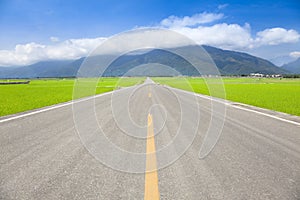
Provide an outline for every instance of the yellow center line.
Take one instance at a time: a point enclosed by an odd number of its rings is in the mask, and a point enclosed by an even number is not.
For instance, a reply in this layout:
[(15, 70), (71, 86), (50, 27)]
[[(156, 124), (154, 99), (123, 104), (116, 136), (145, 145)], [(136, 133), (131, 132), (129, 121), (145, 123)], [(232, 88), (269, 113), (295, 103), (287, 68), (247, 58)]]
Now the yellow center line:
[(152, 87), (148, 86), (148, 92), (149, 90), (148, 95), (148, 96), (150, 99), (152, 95), (151, 92), (151, 88)]
[(158, 182), (158, 178), (156, 160), (156, 155), (155, 144), (153, 126), (153, 119), (151, 114), (148, 114), (148, 120), (147, 141), (147, 146), (146, 151), (147, 155), (146, 160), (145, 184), (144, 200), (159, 200), (160, 198), (159, 193)]

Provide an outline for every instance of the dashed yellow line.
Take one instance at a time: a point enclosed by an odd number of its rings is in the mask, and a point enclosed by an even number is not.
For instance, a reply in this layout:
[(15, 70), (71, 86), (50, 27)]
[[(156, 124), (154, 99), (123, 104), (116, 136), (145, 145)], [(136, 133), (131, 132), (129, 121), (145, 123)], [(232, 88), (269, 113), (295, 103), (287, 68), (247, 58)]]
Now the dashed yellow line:
[(148, 96), (150, 99), (152, 95), (151, 92), (151, 88), (152, 87), (148, 86)]
[(148, 124), (147, 137), (147, 141), (146, 154), (147, 152), (146, 162), (145, 183), (144, 200), (159, 200), (160, 198), (159, 194), (158, 181), (157, 167), (156, 160), (156, 155), (155, 144), (153, 126), (153, 119), (151, 114), (148, 114)]

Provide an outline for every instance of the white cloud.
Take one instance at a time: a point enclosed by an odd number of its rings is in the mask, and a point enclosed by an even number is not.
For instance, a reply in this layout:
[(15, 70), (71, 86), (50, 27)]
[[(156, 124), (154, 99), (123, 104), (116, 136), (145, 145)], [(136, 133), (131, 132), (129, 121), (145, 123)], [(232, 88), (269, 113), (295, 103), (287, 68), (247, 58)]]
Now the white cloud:
[(250, 27), (247, 23), (243, 26), (236, 24), (231, 24), (221, 23), (223, 24), (218, 24), (211, 26), (200, 26), (195, 28), (183, 27), (171, 28), (180, 33), (189, 37), (199, 44), (203, 44), (215, 46), (228, 49), (252, 48), (253, 40), (250, 33)]
[[(300, 38), (300, 34), (296, 31), (292, 29), (288, 30), (281, 28), (271, 28), (263, 30), (259, 32), (252, 36), (251, 31), (250, 25), (246, 23), (244, 26), (237, 24), (233, 24), (221, 23), (208, 26), (203, 24), (206, 22), (212, 22), (223, 17), (223, 14), (205, 13), (201, 13), (191, 16), (192, 17), (186, 16), (181, 18), (176, 16), (171, 16), (161, 21), (161, 27), (165, 27), (183, 34), (189, 37), (194, 40), (199, 44), (203, 44), (210, 45), (223, 48), (235, 50), (246, 49), (250, 49), (262, 46), (271, 45), (277, 45), (287, 43), (294, 43), (298, 42)], [(220, 5), (219, 8), (226, 7), (226, 5)]]
[(210, 23), (220, 19), (223, 18), (223, 14), (209, 13), (203, 12), (205, 13), (199, 13), (192, 16), (185, 16), (181, 18), (182, 17), (172, 16), (167, 17), (169, 18), (163, 19), (160, 23), (161, 25), (165, 27), (176, 27), (189, 26), (193, 26), (201, 24)]
[(289, 55), (292, 57), (296, 58), (300, 57), (300, 52), (298, 51), (293, 51), (295, 52), (291, 52)]
[(50, 36), (50, 40), (53, 42), (59, 42), (59, 38), (57, 37), (52, 36), (51, 38)]
[(299, 33), (293, 29), (287, 30), (283, 28), (273, 28), (269, 29), (266, 29), (257, 33), (256, 42), (259, 45), (277, 45), (283, 43), (291, 43), (298, 42), (300, 37)]
[(76, 59), (81, 57), (86, 56), (95, 48), (103, 42), (105, 38), (100, 37), (98, 38), (71, 39), (52, 45), (45, 45), (34, 43), (34, 42), (26, 44), (20, 44), (16, 45), (15, 49), (10, 51), (8, 50), (0, 50), (0, 66), (25, 65), (31, 64), (40, 61), (45, 60), (49, 60)]
[(224, 9), (229, 5), (227, 4), (220, 4), (222, 5), (218, 5), (218, 8), (219, 10)]

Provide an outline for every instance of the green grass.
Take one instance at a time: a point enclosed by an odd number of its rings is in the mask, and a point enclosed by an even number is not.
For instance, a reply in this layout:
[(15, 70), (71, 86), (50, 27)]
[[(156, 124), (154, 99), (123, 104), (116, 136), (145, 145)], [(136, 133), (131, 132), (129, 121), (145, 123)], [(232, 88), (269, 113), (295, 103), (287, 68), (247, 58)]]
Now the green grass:
[[(278, 111), (300, 116), (300, 79), (289, 79), (255, 78), (223, 78), (224, 86), (226, 94), (226, 99), (236, 102), (247, 104)], [(153, 78), (154, 81), (171, 86), (172, 87), (178, 88), (216, 97), (225, 98), (220, 91), (213, 91), (210, 93), (204, 79), (200, 78)], [(211, 88), (215, 88), (219, 89), (221, 88), (218, 82), (214, 78), (209, 78), (208, 81)]]
[[(0, 85), (0, 116), (3, 116), (16, 113), (34, 109), (55, 104), (72, 100), (73, 96), (73, 90), (75, 79), (42, 79), (38, 80), (31, 80), (30, 84), (10, 85)], [(141, 83), (143, 82), (145, 78), (101, 78), (98, 83), (97, 83), (97, 79), (80, 79), (77, 81), (82, 81), (89, 82), (97, 84), (96, 89), (91, 93), (84, 93), (76, 96), (77, 98), (111, 91), (117, 88), (122, 87), (126, 87)], [(3, 82), (7, 80), (0, 81)]]

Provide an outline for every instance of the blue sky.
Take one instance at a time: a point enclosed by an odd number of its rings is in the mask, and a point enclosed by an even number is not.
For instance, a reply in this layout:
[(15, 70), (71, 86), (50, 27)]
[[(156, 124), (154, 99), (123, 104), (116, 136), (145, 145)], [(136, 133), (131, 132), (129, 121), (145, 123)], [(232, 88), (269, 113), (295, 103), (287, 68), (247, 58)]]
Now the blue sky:
[[(293, 52), (291, 59), (296, 58), (300, 49), (299, 40), (296, 35), (300, 33), (300, 0), (273, 1), (268, 0), (260, 1), (215, 1), (187, 0), (183, 1), (143, 0), (118, 1), (114, 0), (96, 0), (92, 1), (66, 0), (0, 0), (0, 27), (1, 31), (0, 44), (0, 63), (8, 65), (12, 60), (6, 63), (1, 61), (5, 54), (14, 53), (17, 45), (35, 44), (41, 48), (48, 45), (57, 45), (71, 39), (98, 38), (108, 37), (114, 34), (138, 27), (161, 27), (168, 28), (184, 33), (188, 36), (201, 42), (223, 48), (248, 52), (269, 59), (283, 57), (287, 58)], [(202, 39), (187, 32), (194, 31), (199, 27), (202, 32), (229, 30), (238, 35), (237, 31), (241, 31), (241, 34), (251, 34), (239, 38), (249, 40), (248, 44), (241, 43), (233, 44), (223, 41), (213, 41), (215, 38)], [(266, 31), (258, 36), (265, 29), (287, 37), (277, 39), (282, 41), (277, 44), (267, 38), (271, 35)], [(197, 21), (209, 14), (212, 19), (204, 23)], [(181, 23), (184, 17), (189, 17), (190, 23), (186, 25)], [(164, 20), (168, 20), (167, 25), (160, 23)], [(180, 27), (175, 23), (180, 22)], [(200, 35), (205, 38), (205, 33)], [(15, 64), (22, 64), (23, 61)], [(47, 55), (42, 57), (46, 59)]]

